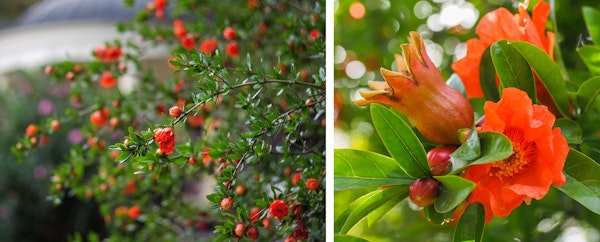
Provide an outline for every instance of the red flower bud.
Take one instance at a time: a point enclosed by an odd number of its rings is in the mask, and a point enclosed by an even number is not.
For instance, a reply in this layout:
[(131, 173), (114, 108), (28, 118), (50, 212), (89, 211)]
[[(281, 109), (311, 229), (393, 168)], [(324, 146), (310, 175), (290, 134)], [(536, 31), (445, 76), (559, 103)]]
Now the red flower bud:
[(432, 172), (432, 175), (436, 176), (440, 175), (444, 175), (449, 172), (452, 164), (450, 161), (450, 154), (454, 152), (458, 148), (454, 146), (445, 146), (443, 147), (439, 147), (431, 149), (427, 154), (428, 162)]
[(226, 211), (231, 209), (233, 206), (233, 199), (230, 197), (225, 197), (227, 198), (223, 198), (220, 204), (221, 208)]
[(178, 106), (174, 106), (170, 108), (169, 109), (169, 114), (172, 118), (176, 118), (180, 116), (182, 112), (181, 108)]
[(239, 237), (243, 237), (245, 235), (246, 231), (246, 229), (244, 225), (242, 224), (237, 224), (234, 229), (234, 231), (235, 235)]
[(127, 213), (128, 213), (128, 216), (133, 219), (137, 219), (140, 215), (141, 211), (139, 206), (135, 205), (135, 206), (130, 207)]
[(361, 106), (365, 106), (376, 102), (394, 108), (407, 116), (421, 133), (432, 142), (440, 144), (460, 144), (457, 134), (458, 130), (471, 127), (474, 120), (473, 110), (467, 99), (463, 95), (446, 84), (439, 71), (427, 55), (423, 40), (420, 35), (415, 32), (410, 32), (409, 44), (402, 44), (403, 56), (395, 55), (398, 68), (398, 72), (391, 71), (381, 68), (381, 72), (386, 82), (368, 82), (368, 86), (374, 90), (359, 93), (364, 99), (355, 100), (354, 103)]
[(50, 125), (52, 131), (57, 131), (59, 130), (61, 125), (59, 121), (57, 120), (53, 120)]
[(236, 38), (236, 30), (231, 27), (226, 27), (223, 31), (223, 35), (226, 40), (232, 40)]
[(320, 186), (320, 181), (314, 178), (310, 178), (306, 180), (306, 185), (309, 190), (318, 190)]
[(258, 231), (255, 227), (252, 227), (248, 228), (247, 234), (248, 238), (252, 241), (256, 241), (258, 239), (259, 235)]
[(35, 136), (38, 132), (39, 131), (37, 127), (35, 125), (31, 124), (26, 128), (26, 135), (29, 137)]
[(426, 207), (430, 206), (434, 203), (437, 198), (439, 194), (439, 182), (432, 178), (422, 178), (414, 181), (410, 186), (409, 191), (409, 195), (412, 202), (417, 205), (422, 207)]

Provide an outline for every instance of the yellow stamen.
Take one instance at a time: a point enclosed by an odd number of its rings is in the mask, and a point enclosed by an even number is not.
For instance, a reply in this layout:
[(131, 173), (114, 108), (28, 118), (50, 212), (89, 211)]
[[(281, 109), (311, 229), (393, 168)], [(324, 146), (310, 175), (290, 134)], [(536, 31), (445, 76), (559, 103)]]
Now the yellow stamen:
[(535, 154), (535, 143), (524, 142), (521, 130), (508, 130), (503, 133), (511, 139), (513, 147), (513, 154), (509, 157), (505, 159), (491, 164), (491, 168), (490, 175), (497, 176), (501, 180), (507, 177), (511, 177), (518, 174), (525, 169), (534, 158)]

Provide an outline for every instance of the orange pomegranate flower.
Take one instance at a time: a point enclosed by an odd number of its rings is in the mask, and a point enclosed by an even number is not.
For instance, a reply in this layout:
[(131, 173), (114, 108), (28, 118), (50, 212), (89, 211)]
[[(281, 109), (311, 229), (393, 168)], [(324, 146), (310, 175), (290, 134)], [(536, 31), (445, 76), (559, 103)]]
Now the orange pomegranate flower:
[(524, 201), (529, 204), (532, 198), (539, 200), (545, 196), (552, 184), (559, 186), (565, 183), (565, 177), (562, 171), (569, 149), (566, 140), (561, 134), (560, 128), (552, 129), (556, 117), (549, 112), (547, 107), (542, 105), (532, 105), (532, 101), (525, 92), (515, 88), (505, 88), (498, 103), (486, 102), (484, 107), (485, 119), (480, 131), (493, 131), (503, 133), (511, 140), (513, 147), (513, 154), (506, 159), (492, 163), (469, 166), (461, 176), (476, 183), (476, 186), (468, 199), (468, 203), (478, 202), (484, 205), (487, 223), (494, 216), (506, 217)]
[(170, 127), (166, 127), (168, 128), (158, 128), (154, 130), (154, 135), (155, 141), (159, 144), (159, 148), (161, 152), (164, 152), (164, 154), (169, 155), (173, 153), (174, 151), (175, 138), (173, 129)]
[(403, 55), (395, 55), (396, 59), (398, 72), (391, 71), (381, 68), (381, 73), (386, 82), (369, 82), (368, 84), (372, 91), (361, 91), (360, 94), (363, 99), (354, 100), (355, 105), (364, 106), (377, 103), (393, 108), (406, 115), (423, 135), (429, 140), (438, 144), (460, 144), (457, 133), (459, 129), (472, 127), (474, 119), (473, 110), (467, 99), (461, 94), (446, 84), (439, 71), (427, 55), (423, 39), (417, 32), (410, 32), (409, 44), (402, 44)]
[[(475, 31), (480, 39), (471, 39), (467, 41), (467, 55), (462, 59), (452, 64), (452, 70), (463, 80), (468, 98), (476, 98), (483, 97), (483, 92), (480, 85), (480, 74), (479, 67), (484, 51), (494, 43), (501, 40), (526, 41), (536, 46), (545, 51), (552, 59), (555, 39), (554, 32), (545, 32), (546, 22), (550, 12), (550, 5), (542, 0), (533, 8), (532, 17), (530, 17), (526, 10), (530, 0), (526, 0), (523, 4), (519, 4), (518, 13), (514, 15), (504, 8), (497, 9), (484, 15), (477, 26)], [(539, 93), (547, 93), (546, 89), (541, 85), (537, 85)], [(551, 104), (551, 99), (546, 103), (543, 97), (537, 96), (545, 104)]]

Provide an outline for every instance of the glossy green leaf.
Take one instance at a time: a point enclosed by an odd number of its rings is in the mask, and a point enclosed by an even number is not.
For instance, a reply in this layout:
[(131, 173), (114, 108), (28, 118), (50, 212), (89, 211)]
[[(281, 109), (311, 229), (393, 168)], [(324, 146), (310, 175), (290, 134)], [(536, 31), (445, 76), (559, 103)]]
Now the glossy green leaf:
[(435, 210), (440, 213), (446, 213), (452, 210), (462, 202), (471, 192), (475, 186), (475, 183), (465, 179), (458, 176), (450, 175), (444, 176), (435, 176), (434, 178), (441, 183), (440, 195), (436, 200), (434, 204)]
[(500, 80), (500, 93), (502, 93), (502, 89), (509, 87), (515, 87), (526, 92), (531, 100), (537, 100), (534, 78), (528, 63), (527, 62), (516, 49), (507, 44), (505, 40), (493, 44), (490, 48), (491, 57), (496, 70), (496, 72)]
[(379, 104), (371, 104), (371, 115), (373, 120), (373, 124), (382, 141), (389, 153), (396, 161), (409, 177), (416, 178), (427, 177), (431, 172), (428, 164), (424, 147), (409, 125), (399, 116), (391, 110)]
[(577, 52), (584, 63), (592, 74), (593, 75), (600, 75), (600, 46), (594, 45), (588, 45), (590, 46), (585, 46), (578, 48)]
[(481, 149), (480, 145), (479, 138), (474, 126), (469, 132), (468, 136), (466, 137), (466, 141), (457, 149), (450, 155), (453, 157), (462, 160), (467, 161), (471, 161), (477, 159), (481, 153)]
[(582, 142), (582, 130), (578, 123), (570, 119), (566, 118), (560, 118), (555, 120), (554, 127), (560, 127), (561, 129), (561, 133), (566, 139), (569, 144), (581, 144)]
[(528, 42), (517, 41), (515, 42), (510, 42), (507, 44), (517, 49), (526, 60), (544, 85), (549, 92), (552, 99), (563, 116), (568, 116), (569, 102), (565, 82), (559, 69), (555, 62), (542, 50)]
[(479, 69), (480, 73), (480, 82), (484, 97), (488, 100), (496, 102), (500, 99), (499, 91), (498, 90), (496, 78), (496, 74), (493, 62), (491, 58), (490, 49), (488, 48), (484, 53), (481, 60)]
[(482, 240), (485, 223), (485, 212), (482, 204), (478, 203), (471, 203), (465, 210), (463, 214), (459, 220), (455, 229), (454, 233), (453, 242), (473, 241), (477, 242)]
[(512, 154), (512, 144), (510, 140), (504, 135), (500, 133), (496, 132), (483, 132), (478, 134), (481, 148), (481, 155), (476, 159), (470, 162), (459, 159), (452, 157), (451, 159), (453, 172), (449, 173), (455, 175), (463, 171), (467, 166), (472, 165), (483, 164), (498, 161), (504, 159), (508, 157)]
[(586, 26), (589, 32), (592, 37), (592, 39), (596, 45), (600, 45), (600, 11), (594, 9), (594, 8), (585, 6), (587, 7), (582, 7), (582, 11)]
[(402, 186), (394, 186), (389, 188), (377, 190), (364, 195), (354, 201), (338, 216), (334, 222), (334, 233), (346, 233), (360, 221), (367, 216), (367, 215), (381, 206), (385, 205), (388, 201), (399, 198), (405, 199), (408, 195), (409, 187), (408, 185)]
[(382, 205), (376, 209), (375, 209), (368, 214), (366, 220), (367, 218), (367, 223), (368, 227), (370, 227), (374, 224), (384, 215), (388, 212), (395, 206), (406, 198), (406, 197), (401, 196), (397, 196), (389, 200)]
[(334, 241), (339, 242), (369, 242), (368, 240), (350, 235), (344, 234), (335, 234), (334, 237)]
[(349, 149), (336, 149), (334, 152), (334, 188), (336, 191), (350, 189), (404, 184), (405, 185), (411, 184), (414, 179), (407, 176), (395, 160), (389, 157), (379, 154), (373, 152)]
[[(577, 100), (580, 107), (584, 110), (588, 110), (593, 107), (600, 109), (600, 98), (596, 98), (600, 95), (600, 75), (589, 79), (582, 83), (579, 88), (577, 92)], [(600, 69), (600, 64), (599, 67)]]
[(556, 187), (564, 193), (578, 202), (585, 207), (596, 214), (600, 214), (600, 175), (600, 165), (595, 161), (577, 150), (571, 149), (566, 160), (563, 172), (566, 177), (566, 182), (561, 186)]

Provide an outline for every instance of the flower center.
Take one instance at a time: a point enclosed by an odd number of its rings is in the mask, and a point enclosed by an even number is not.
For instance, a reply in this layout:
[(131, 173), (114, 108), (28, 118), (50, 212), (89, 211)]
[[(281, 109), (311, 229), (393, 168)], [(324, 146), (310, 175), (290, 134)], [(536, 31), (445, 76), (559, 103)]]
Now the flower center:
[(535, 158), (536, 148), (536, 144), (534, 143), (524, 141), (523, 136), (523, 132), (520, 130), (512, 129), (508, 129), (503, 133), (512, 141), (513, 149), (513, 154), (507, 158), (503, 160), (492, 163), (491, 166), (490, 175), (496, 176), (501, 180), (507, 177), (511, 177), (519, 173), (528, 167), (529, 163)]

